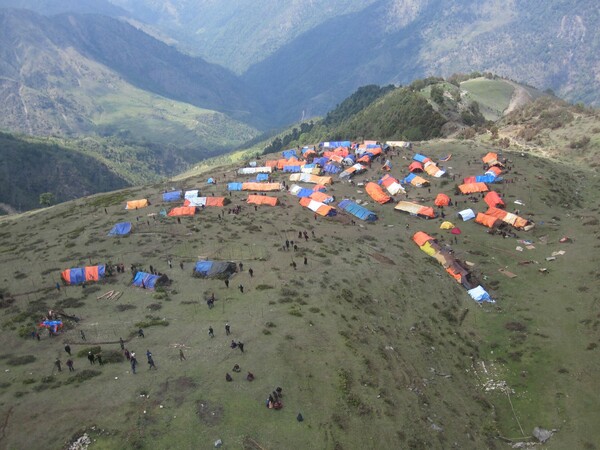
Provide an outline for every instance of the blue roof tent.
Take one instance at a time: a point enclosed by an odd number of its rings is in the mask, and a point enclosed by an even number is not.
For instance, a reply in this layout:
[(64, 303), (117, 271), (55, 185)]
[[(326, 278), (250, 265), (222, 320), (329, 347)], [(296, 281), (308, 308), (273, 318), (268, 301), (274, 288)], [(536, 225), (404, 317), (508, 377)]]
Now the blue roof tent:
[(285, 159), (289, 159), (293, 157), (293, 158), (297, 158), (296, 150), (294, 149), (289, 149), (291, 150), (286, 150), (282, 152), (282, 154)]
[(181, 191), (170, 191), (172, 192), (167, 192), (163, 193), (163, 201), (168, 202), (177, 201), (182, 198), (181, 197), (182, 195)]
[(85, 272), (85, 268), (74, 268), (70, 269), (70, 284), (73, 285), (84, 283), (86, 281)]
[(129, 222), (122, 222), (114, 225), (110, 232), (107, 234), (110, 236), (114, 236), (125, 235), (131, 232), (132, 224)]
[(231, 182), (229, 183), (228, 184), (228, 191), (241, 191), (242, 189), (242, 183), (236, 182)]
[(295, 195), (300, 198), (306, 197), (310, 197), (314, 192), (313, 190), (307, 188), (303, 188)]
[(418, 153), (413, 156), (413, 160), (417, 161), (422, 163), (423, 162), (427, 159), (427, 157)]
[(210, 177), (209, 179), (208, 177), (207, 184), (216, 184), (215, 180), (213, 179), (215, 178)]
[(400, 182), (403, 184), (408, 184), (417, 176), (413, 173), (411, 173)]
[(350, 147), (352, 142), (348, 141), (330, 141), (328, 142), (323, 142), (319, 143), (320, 147), (327, 147), (331, 148), (344, 147)]
[(374, 221), (378, 219), (377, 215), (373, 212), (367, 209), (348, 199), (345, 199), (338, 203), (338, 207), (353, 215), (362, 220), (370, 221)]
[(258, 175), (257, 173), (256, 181), (261, 182), (270, 180), (269, 179), (269, 174), (263, 173), (259, 173)]
[(327, 157), (319, 157), (313, 159), (313, 163), (323, 166), (327, 164), (329, 160), (329, 158)]
[(327, 163), (323, 169), (325, 173), (336, 174), (340, 172), (343, 169), (334, 163), (329, 163), (328, 165)]
[(496, 177), (491, 175), (479, 175), (474, 178), (476, 178), (476, 182), (493, 183), (497, 181), (498, 181)]
[(300, 173), (301, 171), (301, 166), (297, 165), (292, 165), (294, 166), (284, 166), (283, 172), (294, 173)]
[(236, 265), (234, 262), (218, 261), (214, 261), (204, 260), (196, 262), (193, 273), (194, 277), (207, 277), (228, 278), (231, 274), (236, 272)]
[[(150, 274), (145, 272), (137, 272), (133, 280), (132, 285), (139, 287), (144, 287), (147, 289), (154, 289), (157, 283), (161, 276), (157, 275)], [(162, 277), (167, 277), (163, 275)]]

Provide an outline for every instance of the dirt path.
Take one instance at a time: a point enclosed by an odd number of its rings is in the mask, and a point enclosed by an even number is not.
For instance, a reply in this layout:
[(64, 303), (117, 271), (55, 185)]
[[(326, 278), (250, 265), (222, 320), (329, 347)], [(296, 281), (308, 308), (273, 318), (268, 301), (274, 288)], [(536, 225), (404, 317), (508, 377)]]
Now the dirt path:
[(534, 100), (531, 95), (526, 89), (519, 85), (515, 83), (509, 82), (514, 87), (514, 91), (510, 101), (509, 105), (501, 115), (504, 116), (515, 110), (520, 107)]

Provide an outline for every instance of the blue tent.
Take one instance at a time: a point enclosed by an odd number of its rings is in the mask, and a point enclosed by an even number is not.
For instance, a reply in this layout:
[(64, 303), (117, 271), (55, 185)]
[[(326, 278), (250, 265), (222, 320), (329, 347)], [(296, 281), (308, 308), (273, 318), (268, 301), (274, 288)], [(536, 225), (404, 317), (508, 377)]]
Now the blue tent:
[(228, 191), (241, 191), (242, 189), (242, 183), (236, 182), (231, 182), (229, 183), (228, 184)]
[(170, 202), (174, 201), (178, 201), (181, 197), (182, 195), (181, 191), (170, 191), (172, 192), (167, 192), (163, 193), (163, 201)]
[(400, 182), (403, 184), (409, 184), (417, 175), (413, 173), (411, 173)]
[(130, 222), (122, 222), (114, 225), (110, 232), (107, 234), (110, 236), (125, 235), (127, 234), (131, 231), (132, 225)]
[(301, 171), (301, 166), (297, 165), (294, 165), (290, 166), (284, 166), (283, 171), (283, 172), (300, 173)]
[(313, 163), (323, 166), (327, 164), (329, 160), (329, 158), (327, 157), (319, 157), (313, 159)]
[(139, 287), (144, 287), (148, 289), (154, 289), (155, 286), (160, 277), (159, 275), (155, 275), (144, 272), (137, 272), (133, 280), (132, 285)]
[(210, 184), (216, 184), (215, 180), (213, 179), (215, 178), (210, 177), (209, 179), (208, 177), (207, 183)]
[(368, 149), (371, 148), (381, 148), (381, 145), (379, 144), (367, 144), (366, 148)]
[(345, 199), (338, 203), (338, 207), (353, 215), (362, 220), (370, 221), (374, 221), (378, 219), (377, 215), (374, 212), (370, 211), (354, 202), (348, 199)]
[(332, 148), (343, 147), (350, 147), (352, 142), (348, 141), (331, 141), (329, 142), (321, 142), (319, 145), (322, 147), (328, 147)]
[(413, 156), (413, 160), (423, 163), (426, 159), (429, 159), (425, 156), (417, 153)]
[(325, 173), (336, 174), (340, 172), (341, 172), (342, 168), (337, 165), (338, 164), (333, 163), (329, 163), (328, 165), (327, 163), (323, 169)]
[(211, 277), (228, 278), (230, 274), (235, 273), (236, 271), (236, 265), (234, 262), (216, 261), (205, 260), (196, 262), (193, 273), (194, 276), (199, 277)]
[(294, 149), (289, 149), (291, 150), (286, 150), (282, 152), (282, 154), (285, 159), (289, 159), (293, 157), (296, 158), (297, 158), (296, 150)]
[(495, 176), (489, 175), (479, 175), (475, 177), (476, 181), (476, 182), (493, 183), (497, 181), (497, 179)]
[(258, 175), (257, 173), (256, 181), (260, 182), (267, 181), (268, 181), (269, 177), (269, 174), (263, 173), (259, 173)]
[(311, 189), (305, 188), (303, 188), (295, 195), (300, 198), (305, 197), (309, 197), (315, 192)]

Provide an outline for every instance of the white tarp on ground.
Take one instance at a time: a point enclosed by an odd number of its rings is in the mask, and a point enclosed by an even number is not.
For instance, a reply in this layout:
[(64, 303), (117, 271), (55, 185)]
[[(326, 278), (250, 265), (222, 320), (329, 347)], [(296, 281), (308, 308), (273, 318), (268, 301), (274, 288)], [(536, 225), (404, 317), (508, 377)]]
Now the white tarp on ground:
[(247, 168), (242, 168), (238, 169), (238, 174), (242, 174), (246, 175), (248, 174), (267, 173), (271, 173), (272, 171), (272, 167), (245, 167)]
[(199, 190), (190, 190), (185, 192), (184, 198), (190, 200), (199, 196)]
[(468, 294), (476, 301), (479, 302), (486, 302), (495, 303), (495, 302), (491, 297), (487, 291), (480, 285), (475, 288), (468, 290)]
[(189, 198), (189, 205), (187, 206), (192, 206), (201, 207), (206, 205), (207, 197), (196, 197), (192, 198)]

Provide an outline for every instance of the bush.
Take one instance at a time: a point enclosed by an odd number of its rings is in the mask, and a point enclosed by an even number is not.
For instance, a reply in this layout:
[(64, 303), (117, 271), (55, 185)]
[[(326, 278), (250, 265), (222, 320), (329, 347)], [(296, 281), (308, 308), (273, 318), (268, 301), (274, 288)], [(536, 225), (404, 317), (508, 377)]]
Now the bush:
[(9, 357), (6, 361), (6, 364), (10, 366), (17, 366), (29, 364), (35, 361), (36, 357), (33, 355), (23, 355), (21, 356), (13, 356)]

